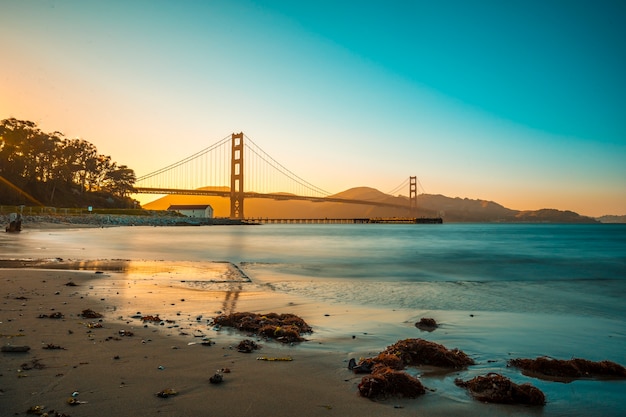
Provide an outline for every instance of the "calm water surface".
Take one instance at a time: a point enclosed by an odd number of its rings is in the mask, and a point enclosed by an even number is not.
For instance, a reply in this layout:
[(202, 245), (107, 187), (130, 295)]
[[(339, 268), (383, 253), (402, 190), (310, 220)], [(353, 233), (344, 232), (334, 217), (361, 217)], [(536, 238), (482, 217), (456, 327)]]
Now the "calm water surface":
[[(492, 371), (507, 374), (517, 382), (531, 382), (545, 392), (551, 402), (541, 411), (498, 409), (499, 415), (534, 415), (551, 416), (582, 415), (626, 415), (626, 384), (622, 381), (578, 381), (568, 384), (552, 383), (524, 377), (506, 367), (506, 360), (513, 357), (546, 355), (559, 358), (582, 357), (593, 360), (609, 359), (626, 366), (626, 225), (568, 225), (446, 224), (442, 225), (282, 225), (191, 227), (131, 227), (65, 230), (26, 230), (19, 235), (2, 234), (0, 238), (0, 258), (120, 259), (182, 261), (228, 261), (239, 265), (255, 282), (269, 284), (274, 290), (300, 295), (319, 302), (414, 312), (413, 321), (427, 314), (444, 323), (441, 329), (428, 335), (400, 336), (413, 324), (388, 323), (389, 337), (422, 337), (465, 350), (483, 363), (461, 375), (466, 378)], [(452, 378), (435, 378), (428, 381), (431, 387), (444, 389)], [(450, 401), (463, 401), (458, 396)]]
[[(447, 225), (284, 225), (157, 228), (153, 227), (133, 227), (94, 229), (31, 231), (16, 235), (0, 234), (0, 253), (3, 258), (20, 257), (80, 259), (112, 259), (194, 261), (229, 261), (241, 265), (258, 278), (272, 280), (286, 290), (303, 292), (309, 296), (346, 302), (366, 303), (399, 308), (420, 308), (450, 310), (479, 310), (513, 312), (557, 312), (581, 314), (623, 320), (626, 313), (626, 225), (511, 225), (451, 224)], [(361, 289), (336, 297), (332, 295), (343, 288), (351, 288), (355, 285)]]

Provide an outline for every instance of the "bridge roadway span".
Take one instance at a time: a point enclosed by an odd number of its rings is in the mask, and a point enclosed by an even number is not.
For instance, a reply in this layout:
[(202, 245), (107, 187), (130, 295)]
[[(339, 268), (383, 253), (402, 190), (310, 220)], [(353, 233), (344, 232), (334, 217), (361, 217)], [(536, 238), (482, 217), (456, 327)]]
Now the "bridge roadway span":
[[(330, 202), (356, 204), (405, 209), (410, 209), (408, 201), (406, 205), (365, 200), (348, 199), (332, 197), (315, 197), (301, 196), (290, 194), (270, 194), (251, 192), (243, 192), (244, 198), (264, 198), (278, 200), (302, 200), (316, 202)], [(144, 194), (166, 194), (189, 195), (215, 196), (228, 198), (232, 196), (230, 191), (206, 190), (190, 190), (178, 189), (158, 188), (136, 187), (134, 192)]]

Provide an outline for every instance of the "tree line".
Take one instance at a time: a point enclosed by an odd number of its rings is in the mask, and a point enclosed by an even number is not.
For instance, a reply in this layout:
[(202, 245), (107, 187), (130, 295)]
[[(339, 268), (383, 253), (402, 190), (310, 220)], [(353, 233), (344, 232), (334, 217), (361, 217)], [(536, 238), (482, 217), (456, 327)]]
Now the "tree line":
[(36, 204), (75, 207), (90, 205), (98, 207), (133, 207), (137, 203), (128, 196), (133, 192), (136, 177), (134, 171), (125, 165), (119, 165), (108, 156), (98, 153), (96, 146), (86, 140), (75, 138), (67, 138), (60, 132), (47, 133), (40, 130), (34, 122), (10, 118), (0, 121), (0, 204), (12, 205), (25, 204), (31, 205)]

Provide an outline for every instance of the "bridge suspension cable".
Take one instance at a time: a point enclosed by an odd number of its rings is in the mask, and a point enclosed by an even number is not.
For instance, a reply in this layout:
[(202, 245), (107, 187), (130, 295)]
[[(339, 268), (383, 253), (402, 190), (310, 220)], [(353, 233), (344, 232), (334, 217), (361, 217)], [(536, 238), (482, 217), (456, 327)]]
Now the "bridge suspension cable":
[[(386, 192), (386, 194), (390, 195), (394, 195), (399, 192), (404, 191), (409, 187), (410, 179), (410, 177), (407, 177), (403, 182), (394, 188), (390, 191)], [(425, 191), (418, 178), (416, 177), (417, 184), (419, 185), (419, 190), (422, 193), (426, 192)]]
[[(331, 193), (316, 186), (303, 179), (285, 167), (260, 148), (253, 140), (246, 136), (245, 146), (247, 150), (257, 156), (259, 160), (255, 159), (248, 166), (249, 172), (245, 173), (249, 185), (251, 181), (256, 185), (250, 188), (256, 189), (265, 188), (263, 192), (291, 192), (295, 194), (315, 196), (323, 197), (331, 195)], [(287, 180), (290, 184), (285, 184), (285, 182), (269, 173), (265, 172), (266, 168), (270, 168), (276, 173), (281, 175), (283, 180)], [(260, 161), (265, 162), (265, 168), (259, 168), (256, 164)], [(288, 188), (283, 187), (288, 186)], [(272, 189), (267, 188), (272, 187)]]
[(386, 194), (390, 195), (394, 195), (402, 190), (407, 190), (405, 189), (409, 187), (408, 186), (410, 179), (408, 176), (403, 182), (394, 188), (390, 191), (386, 192)]
[(230, 135), (206, 148), (199, 151), (181, 160), (167, 166), (145, 175), (141, 176), (136, 179), (137, 182), (144, 181), (148, 179), (164, 173), (165, 172), (179, 167), (203, 156), (219, 147), (223, 147), (227, 143), (229, 143), (231, 137)]
[(426, 191), (419, 180), (420, 179), (416, 177), (417, 184), (419, 187), (418, 192), (425, 193), (426, 193)]

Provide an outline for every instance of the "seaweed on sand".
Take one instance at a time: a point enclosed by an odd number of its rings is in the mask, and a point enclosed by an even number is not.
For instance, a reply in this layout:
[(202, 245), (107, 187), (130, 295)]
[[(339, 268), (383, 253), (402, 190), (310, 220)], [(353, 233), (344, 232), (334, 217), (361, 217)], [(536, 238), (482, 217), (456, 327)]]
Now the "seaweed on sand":
[(383, 352), (372, 358), (362, 359), (359, 363), (354, 365), (351, 369), (356, 373), (368, 373), (372, 372), (375, 368), (380, 367), (387, 367), (396, 370), (401, 370), (405, 368), (405, 364), (399, 356), (386, 353)]
[(280, 341), (284, 343), (300, 342), (305, 340), (301, 335), (304, 333), (312, 333), (312, 328), (301, 318), (293, 314), (281, 314), (273, 313), (261, 314), (246, 312), (239, 312), (226, 315), (221, 315), (213, 319), (215, 323), (223, 326), (232, 327), (242, 331), (249, 332), (259, 336)]
[(428, 365), (458, 369), (474, 364), (474, 360), (462, 351), (456, 348), (451, 350), (440, 344), (422, 339), (407, 339), (399, 341), (385, 349), (382, 353), (387, 354), (394, 355), (400, 358), (405, 365)]
[(86, 309), (82, 311), (81, 316), (84, 318), (101, 318), (104, 316), (100, 313), (98, 313), (91, 309)]
[(421, 382), (416, 378), (404, 372), (398, 371), (386, 366), (381, 366), (375, 368), (371, 375), (364, 376), (358, 386), (359, 394), (364, 397), (372, 399), (384, 399), (393, 396), (415, 398), (421, 395), (425, 394), (425, 389)]
[(145, 315), (141, 317), (141, 320), (144, 322), (159, 322), (163, 321), (160, 317), (159, 315)]
[(467, 381), (456, 379), (455, 384), (460, 387), (467, 389), (472, 396), (477, 400), (486, 402), (508, 404), (544, 405), (546, 401), (544, 393), (540, 390), (532, 385), (527, 383), (519, 385), (513, 382), (507, 378), (497, 373), (490, 373), (484, 376), (479, 376)]
[(56, 313), (46, 314), (41, 314), (37, 317), (40, 318), (61, 319), (65, 318), (63, 314), (59, 312), (54, 312)]
[(414, 398), (425, 393), (425, 388), (418, 379), (400, 370), (411, 365), (428, 365), (458, 369), (474, 364), (473, 360), (463, 352), (457, 349), (450, 350), (439, 344), (421, 339), (404, 339), (390, 346), (373, 358), (362, 359), (358, 364), (352, 359), (349, 364), (349, 368), (355, 373), (372, 373), (362, 378), (358, 387), (360, 395), (372, 399), (384, 398), (396, 395)]
[(394, 345), (389, 346), (375, 357), (362, 359), (357, 363), (353, 358), (347, 367), (355, 373), (368, 373), (373, 372), (380, 367), (387, 367), (396, 370), (401, 370), (408, 366), (413, 366), (426, 365), (449, 368), (458, 369), (474, 364), (473, 360), (461, 350), (455, 349), (449, 350), (443, 345), (421, 339), (407, 339), (396, 342)]
[(248, 339), (245, 339), (240, 342), (237, 347), (237, 351), (244, 353), (250, 353), (254, 351), (255, 350), (260, 349), (260, 346), (253, 341)]
[(609, 361), (604, 361), (594, 362), (589, 360), (577, 358), (569, 360), (562, 360), (550, 358), (545, 356), (534, 359), (523, 359), (521, 358), (509, 360), (508, 364), (520, 369), (527, 375), (545, 379), (557, 379), (561, 378), (565, 379), (592, 378), (604, 377), (605, 378), (626, 378), (626, 368), (619, 364)]

